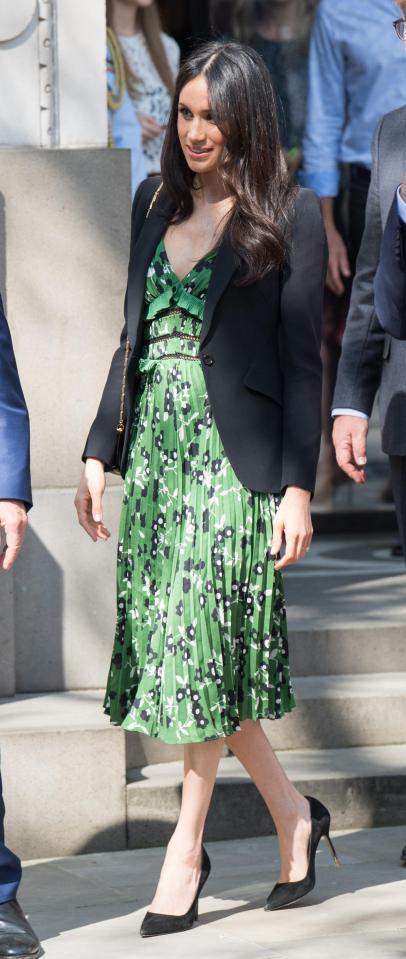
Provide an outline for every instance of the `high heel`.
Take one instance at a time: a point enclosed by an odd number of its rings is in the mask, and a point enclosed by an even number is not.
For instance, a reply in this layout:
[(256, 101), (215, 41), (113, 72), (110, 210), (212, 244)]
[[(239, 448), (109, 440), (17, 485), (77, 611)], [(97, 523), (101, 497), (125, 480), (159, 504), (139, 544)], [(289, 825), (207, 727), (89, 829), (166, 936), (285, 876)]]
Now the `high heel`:
[(179, 915), (164, 914), (147, 911), (145, 915), (141, 926), (140, 933), (142, 937), (147, 937), (166, 934), (183, 931), (192, 928), (193, 922), (198, 920), (198, 901), (203, 887), (209, 876), (211, 867), (209, 857), (203, 845), (202, 848), (202, 863), (199, 883), (196, 895), (190, 907), (185, 914)]
[(336, 865), (341, 865), (329, 834), (330, 826), (330, 814), (327, 808), (317, 799), (310, 797), (305, 797), (310, 804), (311, 822), (311, 831), (309, 841), (309, 862), (307, 874), (302, 880), (282, 883), (276, 883), (266, 901), (265, 910), (272, 911), (286, 907), (306, 896), (314, 887), (316, 882), (315, 867), (315, 859), (317, 848), (322, 837), (327, 841), (328, 847)]

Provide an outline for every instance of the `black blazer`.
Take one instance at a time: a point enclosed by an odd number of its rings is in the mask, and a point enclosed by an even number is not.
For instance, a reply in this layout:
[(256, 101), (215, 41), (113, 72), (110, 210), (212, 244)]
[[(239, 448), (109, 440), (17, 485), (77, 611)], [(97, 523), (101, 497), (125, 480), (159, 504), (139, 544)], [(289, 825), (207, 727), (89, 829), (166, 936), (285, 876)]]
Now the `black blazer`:
[[(279, 492), (292, 484), (313, 492), (321, 435), (321, 372), (320, 349), (322, 305), (327, 255), (319, 201), (313, 191), (299, 190), (296, 201), (289, 262), (283, 271), (273, 270), (263, 279), (245, 287), (234, 285), (240, 268), (238, 260), (227, 241), (222, 241), (215, 259), (205, 304), (199, 351), (209, 399), (225, 451), (237, 476), (244, 486), (256, 491)], [(127, 421), (120, 473), (125, 473), (137, 379), (137, 365), (142, 345), (145, 275), (156, 246), (164, 231), (173, 208), (163, 189), (147, 220), (146, 214), (160, 178), (150, 178), (140, 185), (134, 199), (124, 325), (120, 347), (114, 355), (97, 414), (89, 433), (83, 456), (101, 459), (107, 471), (113, 466), (126, 338), (128, 333), (132, 349), (127, 374), (126, 399)]]

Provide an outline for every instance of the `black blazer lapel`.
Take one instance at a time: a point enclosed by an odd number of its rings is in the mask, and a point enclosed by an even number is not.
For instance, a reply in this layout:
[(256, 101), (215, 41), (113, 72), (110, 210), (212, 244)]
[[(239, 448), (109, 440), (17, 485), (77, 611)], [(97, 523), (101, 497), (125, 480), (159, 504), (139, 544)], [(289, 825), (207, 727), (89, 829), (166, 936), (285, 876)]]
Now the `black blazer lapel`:
[(227, 240), (224, 240), (221, 244), (215, 258), (206, 298), (201, 333), (200, 346), (202, 346), (209, 332), (215, 308), (220, 298), (231, 280), (239, 265), (239, 261)]
[(153, 209), (142, 227), (130, 256), (127, 297), (127, 318), (128, 336), (131, 344), (133, 355), (141, 332), (141, 320), (143, 312), (146, 276), (148, 267), (156, 247), (166, 229), (167, 223), (171, 213), (168, 203), (162, 204), (157, 205), (157, 209)]
[[(141, 230), (137, 241), (131, 253), (130, 261), (127, 300), (127, 317), (128, 335), (132, 349), (132, 358), (136, 355), (141, 335), (141, 321), (144, 305), (144, 297), (146, 273), (156, 247), (166, 229), (167, 223), (172, 213), (173, 207), (167, 200), (157, 204), (157, 208), (151, 211)], [(200, 341), (201, 345), (208, 334), (216, 305), (238, 267), (239, 262), (227, 240), (221, 243), (215, 259), (206, 298)]]

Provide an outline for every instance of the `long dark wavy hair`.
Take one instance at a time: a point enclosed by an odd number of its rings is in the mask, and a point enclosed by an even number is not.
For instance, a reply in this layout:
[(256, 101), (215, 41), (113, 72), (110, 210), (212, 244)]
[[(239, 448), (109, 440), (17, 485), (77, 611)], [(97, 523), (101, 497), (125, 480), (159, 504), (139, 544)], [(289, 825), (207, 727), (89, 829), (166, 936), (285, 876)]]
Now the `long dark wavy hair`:
[(165, 189), (176, 206), (173, 223), (183, 222), (191, 215), (193, 208), (193, 190), (197, 188), (194, 173), (189, 168), (180, 145), (177, 131), (178, 103), (181, 90), (189, 82), (203, 73), (207, 82), (211, 116), (226, 139), (223, 161), (218, 171), (226, 193), (234, 198), (234, 204), (223, 229), (222, 239), (227, 238), (243, 267), (238, 283), (247, 284), (262, 278), (272, 269), (282, 267), (286, 256), (288, 243), (288, 215), (296, 189), (290, 185), (280, 142), (275, 98), (269, 73), (260, 56), (250, 47), (234, 42), (227, 43), (212, 41), (200, 46), (182, 65), (179, 72), (162, 154), (162, 176)]

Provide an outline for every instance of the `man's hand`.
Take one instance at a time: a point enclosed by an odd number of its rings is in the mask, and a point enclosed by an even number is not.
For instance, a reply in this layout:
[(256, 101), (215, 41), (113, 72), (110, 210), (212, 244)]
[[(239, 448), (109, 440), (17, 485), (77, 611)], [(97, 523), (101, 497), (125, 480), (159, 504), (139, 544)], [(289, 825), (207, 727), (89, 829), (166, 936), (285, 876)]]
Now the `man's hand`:
[(362, 484), (366, 482), (366, 477), (364, 467), (367, 462), (367, 440), (369, 421), (361, 417), (348, 415), (340, 415), (335, 418), (332, 437), (338, 466), (357, 484)]
[(103, 521), (102, 501), (106, 483), (104, 466), (102, 462), (94, 458), (88, 458), (84, 469), (74, 501), (80, 524), (95, 543), (99, 539), (105, 541), (111, 536)]
[(345, 288), (342, 278), (349, 278), (351, 274), (347, 250), (343, 240), (340, 234), (335, 227), (331, 226), (326, 231), (326, 235), (328, 244), (329, 254), (326, 282), (327, 287), (335, 294), (339, 296), (343, 295)]
[(4, 529), (5, 537), (5, 542), (0, 557), (0, 569), (6, 570), (10, 570), (14, 563), (23, 544), (28, 522), (26, 508), (23, 502), (16, 500), (0, 500), (0, 528)]
[(351, 274), (350, 266), (346, 247), (342, 238), (335, 225), (334, 212), (334, 197), (329, 197), (325, 196), (321, 198), (321, 205), (324, 224), (329, 252), (329, 256), (326, 283), (327, 287), (337, 296), (341, 296), (345, 292), (345, 287), (342, 278), (349, 278)]
[(402, 183), (401, 188), (401, 195), (402, 199), (406, 202), (406, 172), (405, 172)]

